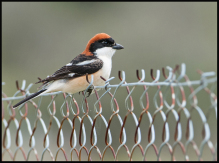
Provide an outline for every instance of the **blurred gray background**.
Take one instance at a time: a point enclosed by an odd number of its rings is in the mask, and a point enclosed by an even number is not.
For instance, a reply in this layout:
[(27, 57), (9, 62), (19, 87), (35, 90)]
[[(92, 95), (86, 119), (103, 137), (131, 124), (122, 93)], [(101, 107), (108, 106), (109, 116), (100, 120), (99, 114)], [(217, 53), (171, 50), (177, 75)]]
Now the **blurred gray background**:
[[(124, 49), (116, 52), (113, 58), (113, 66), (111, 75), (116, 77), (110, 84), (119, 84), (118, 70), (124, 70), (126, 73), (126, 82), (136, 82), (136, 69), (144, 69), (146, 73), (146, 77), (145, 81), (151, 82), (150, 69), (160, 69), (167, 66), (173, 67), (177, 64), (185, 63), (187, 67), (187, 74), (191, 80), (200, 80), (200, 75), (195, 71), (198, 69), (205, 71), (217, 71), (217, 6), (216, 2), (2, 2), (2, 81), (6, 83), (2, 88), (4, 92), (10, 97), (16, 92), (15, 80), (19, 80), (20, 86), (24, 78), (28, 84), (38, 81), (37, 77), (43, 78), (54, 73), (58, 69), (70, 61), (84, 50), (87, 43), (95, 34), (103, 32), (108, 34), (118, 43), (123, 45)], [(120, 105), (122, 119), (126, 112), (124, 106), (124, 100), (127, 95), (125, 88), (121, 88), (120, 94), (117, 99)], [(139, 88), (133, 93), (137, 118), (139, 116), (141, 109), (138, 101), (143, 89)], [(69, 135), (70, 135), (69, 126), (66, 121), (64, 128), (66, 128), (65, 147), (68, 157), (70, 156)], [(106, 109), (103, 112), (107, 121), (112, 113), (109, 106), (109, 95), (102, 102)], [(57, 130), (55, 127), (50, 131), (56, 135), (50, 139), (51, 147), (54, 154), (57, 148), (56, 141)], [(133, 144), (134, 121), (129, 117), (130, 124), (127, 124), (130, 128), (132, 135), (128, 144), (130, 151)], [(48, 124), (48, 114), (46, 110), (42, 109), (45, 102), (45, 108), (49, 102), (44, 99), (41, 110), (46, 124)], [(209, 96), (202, 95), (199, 105), (207, 108), (211, 103), (202, 102)], [(37, 148), (40, 156), (43, 148), (42, 142), (43, 137), (41, 136), (37, 144)], [(28, 117), (32, 117), (32, 125), (36, 117), (33, 107), (29, 109)], [(119, 144), (118, 137), (118, 132), (121, 130), (111, 131), (117, 134), (113, 145), (117, 148)], [(99, 118), (99, 123), (97, 123), (97, 132), (105, 128), (103, 123)], [(170, 155), (165, 155), (166, 146), (161, 156), (163, 160), (170, 160)], [(214, 131), (213, 143), (216, 143), (216, 123), (212, 127)], [(202, 138), (199, 133), (195, 138), (199, 147)], [(123, 151), (119, 160), (127, 160), (127, 154)], [(206, 147), (206, 156), (204, 159), (211, 159), (210, 152)], [(153, 92), (152, 90), (151, 98), (151, 113), (153, 113), (155, 108), (152, 102)], [(158, 125), (154, 127), (162, 129), (160, 116), (157, 120)], [(57, 102), (57, 107), (60, 107), (63, 101), (62, 95), (59, 95), (60, 103)], [(35, 92), (40, 84), (33, 86), (29, 92)], [(156, 133), (158, 141), (157, 145), (159, 146), (161, 142), (161, 135)], [(105, 146), (102, 139), (99, 144), (101, 152)], [(35, 135), (42, 135), (43, 130), (39, 127)], [(144, 147), (147, 145), (147, 129), (143, 143)], [(26, 152), (28, 151), (28, 142), (23, 142)], [(96, 99), (93, 94), (89, 99), (91, 103)], [(91, 114), (95, 115), (92, 105), (90, 106)], [(61, 121), (60, 111), (57, 109), (57, 115)], [(12, 139), (12, 152), (16, 148)], [(82, 96), (76, 95), (79, 104)], [(27, 132), (26, 127), (24, 122), (23, 133)], [(112, 159), (112, 155), (109, 150), (109, 159)], [(98, 159), (98, 155), (95, 153), (93, 157)], [(45, 159), (50, 159), (49, 155), (45, 155)], [(7, 155), (3, 160), (10, 160)], [(171, 138), (170, 145), (173, 141), (173, 135)], [(182, 153), (178, 158), (183, 159)], [(60, 156), (59, 161), (65, 157)], [(26, 134), (26, 140), (30, 136)], [(105, 135), (99, 135), (100, 139)], [(36, 160), (33, 156), (30, 160)], [(120, 122), (116, 119), (115, 124)], [(152, 161), (155, 154), (152, 154)], [(101, 95), (104, 91), (99, 91)], [(148, 123), (147, 118), (144, 123)], [(149, 152), (153, 153), (152, 148)], [(19, 101), (13, 101), (14, 104)], [(86, 155), (85, 151), (81, 152)], [(138, 160), (137, 154), (135, 159)]]

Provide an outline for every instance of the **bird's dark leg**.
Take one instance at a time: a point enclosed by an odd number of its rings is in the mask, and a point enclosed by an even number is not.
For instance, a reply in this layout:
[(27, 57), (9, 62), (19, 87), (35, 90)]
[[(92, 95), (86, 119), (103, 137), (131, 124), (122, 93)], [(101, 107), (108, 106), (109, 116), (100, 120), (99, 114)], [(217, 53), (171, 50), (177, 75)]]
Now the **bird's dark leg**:
[(88, 95), (87, 97), (89, 97), (94, 89), (94, 86), (92, 84), (88, 90), (87, 89)]

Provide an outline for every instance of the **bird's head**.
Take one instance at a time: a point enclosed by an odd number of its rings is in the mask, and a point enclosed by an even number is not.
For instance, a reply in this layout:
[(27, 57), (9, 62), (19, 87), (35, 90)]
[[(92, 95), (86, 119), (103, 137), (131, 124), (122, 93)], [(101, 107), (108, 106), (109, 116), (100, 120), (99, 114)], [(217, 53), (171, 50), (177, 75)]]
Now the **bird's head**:
[(92, 37), (89, 41), (86, 47), (86, 48), (82, 54), (89, 55), (96, 55), (97, 57), (102, 56), (107, 56), (112, 57), (116, 50), (119, 50), (124, 48), (123, 46), (115, 42), (108, 34), (104, 33), (98, 33), (100, 34), (96, 34), (93, 38)]

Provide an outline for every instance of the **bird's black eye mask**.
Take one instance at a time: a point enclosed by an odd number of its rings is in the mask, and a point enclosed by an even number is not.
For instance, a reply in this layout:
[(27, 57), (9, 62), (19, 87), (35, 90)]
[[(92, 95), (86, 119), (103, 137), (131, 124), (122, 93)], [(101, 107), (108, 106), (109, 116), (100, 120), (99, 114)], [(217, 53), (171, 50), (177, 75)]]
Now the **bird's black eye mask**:
[(89, 51), (93, 53), (98, 49), (100, 48), (107, 47), (113, 47), (111, 46), (115, 45), (115, 41), (111, 38), (106, 38), (108, 39), (103, 39), (96, 41), (90, 45)]

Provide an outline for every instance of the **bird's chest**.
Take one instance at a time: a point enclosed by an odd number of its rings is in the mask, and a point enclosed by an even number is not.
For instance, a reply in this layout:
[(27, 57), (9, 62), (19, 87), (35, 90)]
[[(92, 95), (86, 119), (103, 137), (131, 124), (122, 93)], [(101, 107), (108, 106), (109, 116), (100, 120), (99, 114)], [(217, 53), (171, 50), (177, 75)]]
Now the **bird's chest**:
[(94, 84), (97, 85), (104, 85), (105, 83), (106, 82), (101, 79), (100, 80), (100, 76), (101, 76), (107, 80), (107, 78), (108, 80), (111, 72), (112, 64), (112, 63), (111, 59), (106, 58), (108, 57), (104, 58), (105, 57), (101, 58), (103, 61), (103, 66), (99, 71), (94, 74)]

